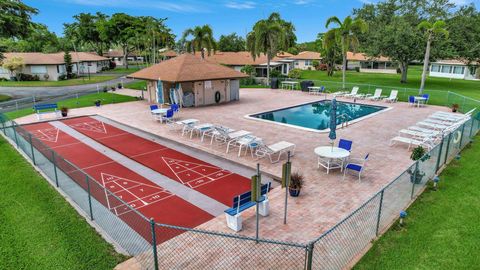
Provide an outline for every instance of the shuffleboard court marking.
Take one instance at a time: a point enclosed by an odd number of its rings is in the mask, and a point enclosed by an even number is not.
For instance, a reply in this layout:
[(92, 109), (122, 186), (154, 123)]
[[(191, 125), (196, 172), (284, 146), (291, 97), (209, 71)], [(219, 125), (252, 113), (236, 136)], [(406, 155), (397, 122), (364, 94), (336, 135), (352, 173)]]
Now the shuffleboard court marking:
[(99, 121), (88, 121), (90, 122), (85, 122), (77, 123), (69, 125), (70, 126), (73, 128), (76, 128), (82, 130), (94, 132), (103, 134), (107, 134), (107, 131), (105, 126), (103, 122)]
[[(105, 195), (107, 199), (107, 205), (110, 210), (114, 210), (116, 215), (119, 216), (128, 212), (133, 211), (127, 207), (121, 205), (119, 206), (112, 206), (113, 196), (107, 193), (106, 189), (110, 190), (114, 194), (118, 197), (123, 200), (133, 208), (137, 210), (144, 207), (163, 200), (173, 196), (172, 193), (158, 186), (148, 184), (102, 172), (101, 174), (102, 184), (105, 188)], [(119, 207), (124, 209), (119, 213)]]
[(43, 141), (47, 141), (56, 143), (58, 140), (59, 133), (59, 129), (54, 127), (54, 128), (39, 129), (31, 131), (30, 132), (38, 139)]

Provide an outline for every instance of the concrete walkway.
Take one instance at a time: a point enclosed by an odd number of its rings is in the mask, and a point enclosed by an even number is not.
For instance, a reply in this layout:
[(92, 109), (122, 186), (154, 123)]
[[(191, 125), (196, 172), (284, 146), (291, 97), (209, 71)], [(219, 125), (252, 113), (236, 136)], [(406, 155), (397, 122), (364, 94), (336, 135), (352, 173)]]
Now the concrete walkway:
[(55, 121), (50, 123), (60, 130), (66, 133), (106, 156), (125, 167), (135, 172), (158, 185), (168, 190), (174, 194), (214, 216), (218, 216), (222, 214), (224, 210), (229, 207), (197, 191), (187, 187), (178, 182), (168, 178), (153, 170), (139, 163), (134, 161), (123, 155), (107, 147), (80, 133), (63, 123), (58, 121)]

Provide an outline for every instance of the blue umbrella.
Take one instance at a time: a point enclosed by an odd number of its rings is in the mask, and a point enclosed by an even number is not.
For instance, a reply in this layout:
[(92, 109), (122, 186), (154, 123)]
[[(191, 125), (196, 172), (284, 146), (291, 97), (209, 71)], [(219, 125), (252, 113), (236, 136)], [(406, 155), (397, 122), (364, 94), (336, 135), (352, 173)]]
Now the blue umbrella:
[(330, 118), (330, 128), (329, 137), (332, 142), (332, 150), (333, 148), (333, 143), (336, 138), (336, 125), (337, 127), (336, 121), (337, 102), (335, 98), (334, 98), (331, 103)]
[(157, 85), (157, 101), (159, 104), (163, 104), (164, 102), (163, 88), (163, 84), (161, 80), (158, 80)]

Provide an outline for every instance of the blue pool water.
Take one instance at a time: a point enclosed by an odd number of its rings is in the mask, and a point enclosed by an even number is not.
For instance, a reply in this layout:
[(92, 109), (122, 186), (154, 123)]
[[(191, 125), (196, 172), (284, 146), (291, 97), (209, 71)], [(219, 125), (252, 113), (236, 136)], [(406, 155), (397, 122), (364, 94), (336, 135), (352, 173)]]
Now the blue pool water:
[[(331, 100), (324, 100), (316, 102), (305, 104), (287, 108), (251, 115), (250, 117), (297, 126), (310, 129), (321, 130), (329, 129), (330, 121), (330, 114)], [(337, 126), (343, 121), (338, 116), (344, 114), (348, 115), (349, 122), (356, 119), (361, 118), (373, 113), (386, 109), (386, 107), (361, 104), (337, 101)]]

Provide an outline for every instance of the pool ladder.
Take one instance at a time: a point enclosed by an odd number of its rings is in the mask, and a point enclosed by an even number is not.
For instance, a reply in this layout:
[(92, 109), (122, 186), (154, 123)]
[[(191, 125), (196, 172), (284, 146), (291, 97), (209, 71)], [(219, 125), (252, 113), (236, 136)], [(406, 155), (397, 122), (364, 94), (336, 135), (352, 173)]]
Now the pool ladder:
[(349, 122), (349, 116), (347, 114), (343, 113), (344, 114), (341, 114), (337, 117), (341, 120), (340, 124), (341, 122), (341, 128), (347, 127), (349, 123), (348, 120)]

